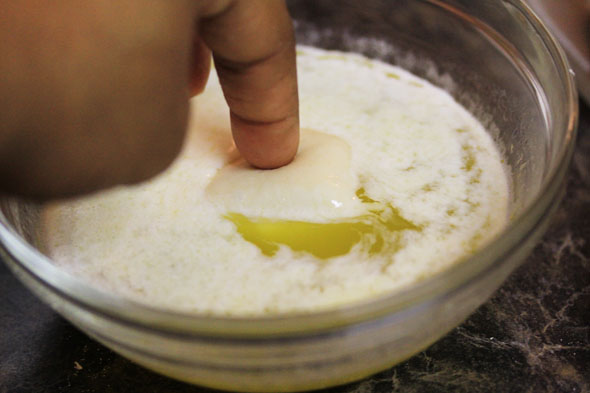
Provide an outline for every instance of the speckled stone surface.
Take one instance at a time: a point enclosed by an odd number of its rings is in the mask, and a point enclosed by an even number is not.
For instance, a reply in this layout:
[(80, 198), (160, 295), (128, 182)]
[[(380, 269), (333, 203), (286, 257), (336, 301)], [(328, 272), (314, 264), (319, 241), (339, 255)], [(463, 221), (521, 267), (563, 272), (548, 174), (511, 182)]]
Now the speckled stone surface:
[[(446, 392), (590, 392), (590, 108), (581, 103), (580, 133), (573, 164), (569, 174), (568, 191), (548, 233), (522, 267), (518, 269), (493, 297), (464, 323), (431, 347), (402, 364), (363, 381), (325, 391), (331, 393)], [(191, 386), (160, 376), (135, 365), (88, 338), (34, 297), (0, 263), (0, 393), (203, 393), (211, 390)]]

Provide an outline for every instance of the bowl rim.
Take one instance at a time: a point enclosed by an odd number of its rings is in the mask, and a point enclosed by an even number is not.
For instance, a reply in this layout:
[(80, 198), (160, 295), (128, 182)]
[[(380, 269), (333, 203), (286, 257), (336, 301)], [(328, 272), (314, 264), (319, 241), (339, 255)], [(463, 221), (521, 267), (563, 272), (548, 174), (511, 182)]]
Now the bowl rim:
[[(567, 100), (567, 127), (563, 144), (555, 157), (556, 165), (547, 173), (539, 192), (523, 211), (496, 237), (480, 250), (441, 272), (401, 290), (353, 303), (315, 312), (303, 312), (265, 316), (226, 316), (199, 314), (159, 309), (111, 294), (88, 285), (55, 266), (50, 260), (22, 238), (9, 226), (5, 224), (6, 218), (0, 211), (0, 245), (12, 269), (33, 279), (58, 296), (89, 312), (132, 328), (156, 332), (160, 334), (224, 338), (229, 339), (241, 338), (264, 339), (280, 336), (322, 335), (326, 332), (382, 318), (401, 318), (430, 302), (436, 301), (495, 268), (499, 259), (510, 254), (523, 238), (529, 234), (553, 201), (570, 163), (575, 143), (578, 114), (578, 101), (573, 74), (563, 51), (543, 23), (523, 1), (509, 0), (510, 5), (517, 8), (535, 30), (539, 38), (553, 59), (563, 81)], [(439, 0), (427, 0), (433, 4), (441, 6), (461, 17), (462, 12)]]

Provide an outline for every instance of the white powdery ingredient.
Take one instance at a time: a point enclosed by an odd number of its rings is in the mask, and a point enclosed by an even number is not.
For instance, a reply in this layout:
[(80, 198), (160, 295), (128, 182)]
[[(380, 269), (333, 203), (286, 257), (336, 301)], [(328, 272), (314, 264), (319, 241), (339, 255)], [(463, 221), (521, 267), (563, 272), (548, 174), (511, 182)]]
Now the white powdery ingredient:
[(394, 253), (369, 256), (359, 245), (346, 255), (320, 261), (305, 253), (295, 253), (285, 246), (272, 258), (263, 255), (258, 248), (241, 237), (231, 222), (223, 218), (223, 211), (207, 197), (205, 190), (219, 169), (239, 156), (231, 140), (227, 108), (214, 74), (204, 94), (193, 101), (193, 120), (184, 152), (172, 167), (154, 180), (138, 186), (120, 188), (75, 201), (46, 206), (43, 213), (45, 251), (60, 267), (98, 287), (153, 306), (190, 312), (226, 315), (252, 315), (320, 310), (362, 300), (392, 292), (445, 269), (471, 253), (498, 233), (507, 222), (508, 200), (508, 183), (499, 154), (491, 138), (477, 121), (447, 93), (399, 68), (357, 55), (298, 47), (301, 126), (338, 136), (352, 147), (351, 169), (371, 199), (390, 202), (405, 219), (420, 227), (421, 231), (405, 231), (401, 238), (401, 249)]

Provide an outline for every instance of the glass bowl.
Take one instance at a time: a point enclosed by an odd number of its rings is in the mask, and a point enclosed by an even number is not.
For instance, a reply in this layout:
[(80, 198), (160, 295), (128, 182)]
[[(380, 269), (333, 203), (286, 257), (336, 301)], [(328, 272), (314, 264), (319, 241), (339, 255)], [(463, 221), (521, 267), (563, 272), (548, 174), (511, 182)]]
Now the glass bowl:
[(297, 0), (289, 3), (299, 42), (320, 47), (358, 52), (402, 66), (444, 88), (483, 122), (500, 147), (511, 170), (511, 218), (508, 227), (483, 249), (446, 271), (397, 293), (323, 312), (256, 318), (237, 318), (190, 315), (154, 309), (95, 289), (55, 267), (37, 248), (39, 206), (10, 198), (1, 199), (0, 251), (7, 264), (27, 287), (84, 332), (122, 355), (160, 373), (189, 382), (222, 389), (245, 391), (293, 391), (319, 388), (349, 382), (390, 367), (430, 345), (462, 321), (491, 295), (531, 250), (547, 226), (564, 192), (564, 178), (574, 146), (577, 115), (577, 99), (573, 78), (563, 52), (539, 20), (522, 1), (423, 0), (362, 1)]

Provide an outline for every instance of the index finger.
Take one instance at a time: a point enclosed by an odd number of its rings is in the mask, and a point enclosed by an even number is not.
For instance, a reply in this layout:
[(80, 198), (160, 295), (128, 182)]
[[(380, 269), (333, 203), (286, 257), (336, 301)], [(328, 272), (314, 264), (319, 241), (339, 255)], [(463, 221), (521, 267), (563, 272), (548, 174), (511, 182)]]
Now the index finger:
[(236, 145), (242, 155), (251, 165), (261, 168), (276, 168), (289, 163), (297, 151), (299, 139), (299, 118), (297, 80), (295, 58), (295, 43), (292, 23), (284, 1), (274, 0), (236, 0), (216, 1), (203, 2), (199, 27), (200, 36), (211, 50), (226, 100), (230, 108), (232, 131)]

